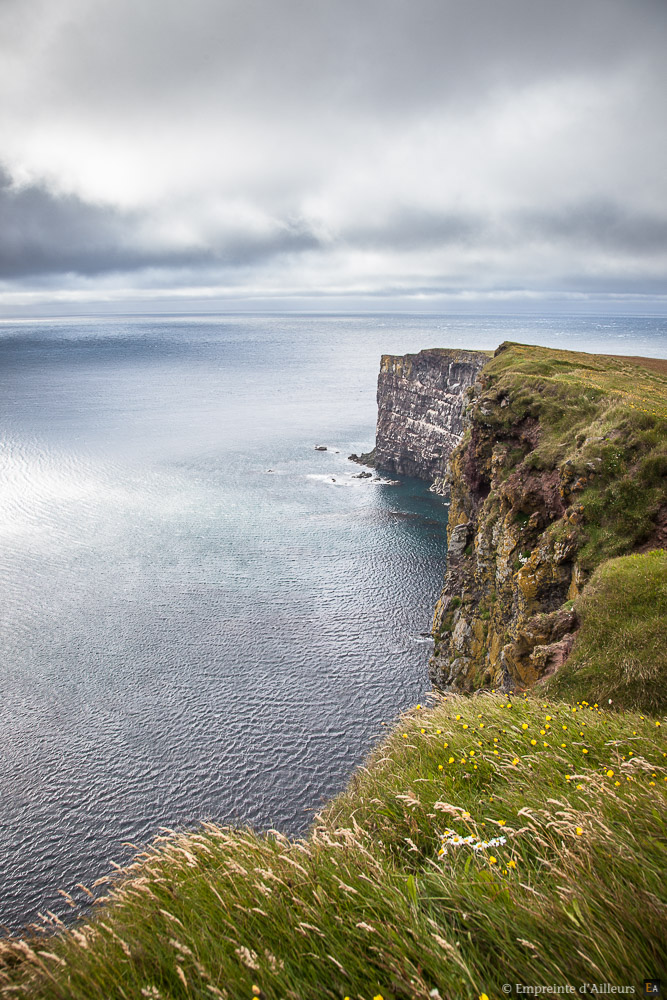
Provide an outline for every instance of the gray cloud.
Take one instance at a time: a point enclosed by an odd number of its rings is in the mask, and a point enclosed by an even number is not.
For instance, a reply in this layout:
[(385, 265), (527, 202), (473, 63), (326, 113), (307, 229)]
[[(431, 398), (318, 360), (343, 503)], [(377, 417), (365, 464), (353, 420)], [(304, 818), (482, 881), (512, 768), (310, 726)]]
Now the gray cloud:
[(177, 286), (237, 287), (239, 295), (325, 294), (410, 295), (521, 289), (667, 292), (667, 138), (663, 106), (667, 83), (667, 4), (662, 0), (274, 0), (113, 0), (4, 0), (0, 7), (0, 157), (0, 277), (5, 294), (30, 287), (105, 289), (122, 279), (136, 290)]
[(178, 269), (217, 265), (224, 267), (248, 266), (276, 255), (301, 251), (317, 245), (316, 237), (299, 221), (289, 221), (277, 224), (272, 232), (260, 237), (247, 233), (219, 233), (212, 244), (187, 247), (175, 247), (150, 237), (150, 224), (137, 212), (123, 212), (111, 207), (88, 203), (77, 196), (57, 194), (38, 184), (17, 188), (0, 168), (0, 280), (52, 274), (97, 275), (112, 272), (125, 272), (149, 268)]

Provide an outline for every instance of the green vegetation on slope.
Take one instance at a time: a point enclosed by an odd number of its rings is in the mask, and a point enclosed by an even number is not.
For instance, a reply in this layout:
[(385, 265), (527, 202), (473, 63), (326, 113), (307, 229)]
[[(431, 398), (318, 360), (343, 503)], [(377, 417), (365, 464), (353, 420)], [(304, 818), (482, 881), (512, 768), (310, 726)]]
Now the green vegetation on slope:
[(593, 570), (602, 560), (631, 552), (649, 539), (654, 530), (659, 510), (667, 506), (667, 365), (661, 370), (660, 362), (641, 364), (636, 360), (506, 343), (483, 371), (488, 387), (481, 402), (505, 400), (504, 408), (493, 407), (486, 420), (503, 436), (532, 420), (539, 429), (534, 447), (525, 445), (509, 456), (508, 472), (522, 464), (525, 471), (548, 471), (560, 466), (576, 494), (583, 513), (578, 559), (584, 569)]
[(115, 881), (96, 918), (41, 941), (5, 941), (0, 947), (0, 994), (41, 998), (226, 998), (240, 1000), (259, 994), (269, 1000), (455, 998), (500, 997), (503, 983), (580, 985), (585, 982), (635, 985), (664, 968), (667, 957), (667, 746), (659, 720), (600, 711), (596, 705), (557, 703), (495, 694), (445, 698), (430, 709), (413, 709), (353, 779), (348, 790), (328, 807), (305, 842), (213, 827), (164, 839)]
[(644, 712), (659, 713), (667, 711), (667, 643), (665, 633), (667, 618), (667, 553), (663, 548), (610, 560), (601, 565), (574, 606), (582, 622), (572, 653), (564, 665), (547, 681), (545, 691), (555, 697), (580, 698), (585, 694), (605, 705), (611, 699), (616, 707), (638, 707)]

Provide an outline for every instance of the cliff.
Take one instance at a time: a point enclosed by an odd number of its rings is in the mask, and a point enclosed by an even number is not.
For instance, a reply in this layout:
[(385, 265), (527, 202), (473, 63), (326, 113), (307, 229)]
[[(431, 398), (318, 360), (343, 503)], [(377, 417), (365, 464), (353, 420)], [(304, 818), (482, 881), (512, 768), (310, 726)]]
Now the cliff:
[(434, 649), (429, 673), (435, 687), (471, 690), (483, 686), (525, 687), (555, 672), (569, 657), (581, 622), (575, 604), (591, 574), (604, 560), (667, 545), (667, 362), (656, 359), (606, 357), (505, 343), (494, 353), (430, 349), (402, 357), (383, 355), (378, 383), (377, 443), (369, 458), (380, 468), (433, 481), (438, 492), (450, 492), (447, 573), (433, 621)]
[(463, 434), (463, 409), (466, 389), (474, 383), (480, 371), (490, 358), (488, 352), (431, 349), (403, 356), (382, 355), (377, 391), (378, 413), (374, 464), (381, 469), (438, 482), (443, 476), (448, 458)]
[(448, 477), (451, 493), (448, 529), (448, 561), (444, 588), (435, 611), (433, 629), (435, 644), (430, 666), (431, 679), (437, 687), (471, 690), (482, 686), (524, 688), (553, 673), (564, 663), (575, 643), (579, 622), (576, 602), (592, 572), (607, 559), (664, 546), (667, 508), (667, 372), (639, 359), (623, 359), (507, 344), (500, 347), (470, 390), (463, 439), (451, 455)]

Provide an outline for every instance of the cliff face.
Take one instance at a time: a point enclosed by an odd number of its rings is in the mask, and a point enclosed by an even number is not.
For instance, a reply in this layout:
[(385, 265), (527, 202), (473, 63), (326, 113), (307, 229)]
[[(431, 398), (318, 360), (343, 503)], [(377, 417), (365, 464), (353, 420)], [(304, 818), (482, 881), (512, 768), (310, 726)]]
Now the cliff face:
[(491, 356), (485, 352), (433, 349), (403, 356), (383, 355), (377, 389), (378, 417), (374, 462), (379, 468), (436, 482), (442, 479), (448, 459), (463, 435), (463, 410), (466, 389), (471, 386)]
[(464, 415), (465, 437), (452, 454), (447, 480), (451, 493), (448, 533), (448, 560), (444, 589), (436, 607), (433, 624), (434, 652), (430, 665), (431, 678), (436, 687), (469, 690), (484, 686), (523, 688), (554, 672), (566, 659), (574, 642), (579, 620), (572, 605), (595, 567), (609, 558), (660, 546), (667, 507), (667, 378), (624, 360), (514, 345), (503, 345), (470, 390)]

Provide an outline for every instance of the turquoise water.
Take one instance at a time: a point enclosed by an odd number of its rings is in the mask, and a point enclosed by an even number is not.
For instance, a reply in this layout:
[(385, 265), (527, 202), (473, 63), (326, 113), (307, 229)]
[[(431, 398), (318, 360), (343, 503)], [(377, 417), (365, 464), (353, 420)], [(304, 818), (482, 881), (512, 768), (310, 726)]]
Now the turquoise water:
[(92, 881), (134, 853), (125, 843), (143, 844), (160, 830), (212, 819), (303, 832), (321, 801), (340, 789), (391, 718), (426, 694), (429, 619), (444, 572), (446, 505), (420, 482), (405, 480), (398, 486), (359, 480), (346, 455), (373, 445), (379, 355), (439, 346), (492, 348), (505, 339), (621, 354), (667, 355), (667, 321), (648, 319), (244, 316), (47, 321), (0, 325), (0, 638), (0, 923), (17, 926), (48, 908), (62, 912), (57, 890)]

